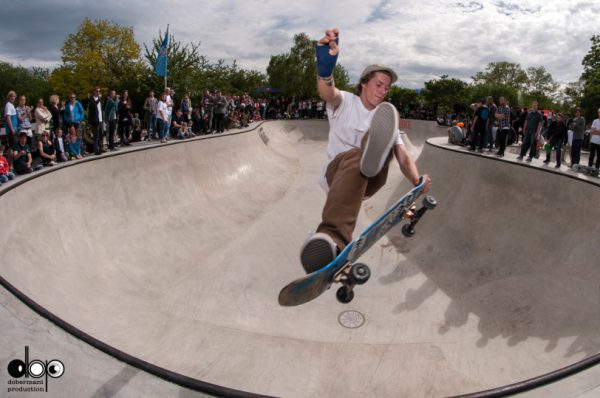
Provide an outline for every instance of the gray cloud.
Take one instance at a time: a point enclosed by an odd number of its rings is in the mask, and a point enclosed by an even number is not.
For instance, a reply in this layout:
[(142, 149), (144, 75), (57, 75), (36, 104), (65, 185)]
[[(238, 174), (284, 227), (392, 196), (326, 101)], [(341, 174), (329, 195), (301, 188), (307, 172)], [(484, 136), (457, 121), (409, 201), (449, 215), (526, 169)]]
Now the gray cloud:
[(596, 33), (589, 17), (600, 14), (600, 3), (589, 1), (565, 0), (466, 0), (450, 3), (439, 0), (422, 0), (415, 2), (396, 0), (348, 0), (343, 3), (306, 0), (299, 2), (285, 2), (278, 0), (223, 0), (219, 2), (197, 2), (189, 0), (172, 0), (166, 3), (139, 0), (91, 2), (80, 0), (58, 0), (51, 2), (34, 0), (27, 2), (5, 2), (0, 13), (0, 37), (4, 38), (0, 52), (0, 59), (20, 65), (53, 67), (60, 64), (60, 49), (67, 35), (75, 32), (84, 17), (111, 20), (122, 25), (133, 26), (137, 42), (150, 44), (169, 23), (171, 33), (182, 43), (201, 42), (200, 52), (212, 63), (221, 58), (230, 63), (234, 58), (241, 67), (265, 71), (271, 56), (289, 51), (294, 34), (304, 32), (316, 40), (327, 28), (339, 27), (341, 31), (341, 61), (355, 82), (365, 65), (375, 62), (385, 63), (397, 69), (400, 76), (399, 84), (414, 88), (422, 87), (424, 81), (444, 74), (466, 80), (476, 72), (484, 70), (487, 63), (503, 60), (519, 63), (524, 67), (543, 65), (561, 83), (577, 80), (581, 73), (581, 60), (590, 48), (589, 38)]

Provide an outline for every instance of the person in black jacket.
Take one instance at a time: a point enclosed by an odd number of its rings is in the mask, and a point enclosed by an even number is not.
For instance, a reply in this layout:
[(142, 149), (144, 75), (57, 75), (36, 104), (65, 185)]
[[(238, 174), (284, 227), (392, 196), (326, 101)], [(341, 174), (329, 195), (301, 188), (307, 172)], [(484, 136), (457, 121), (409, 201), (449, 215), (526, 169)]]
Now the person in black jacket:
[[(548, 131), (547, 133), (549, 142), (552, 148), (556, 150), (556, 157), (557, 163), (555, 167), (560, 169), (561, 163), (561, 149), (563, 145), (567, 142), (568, 134), (567, 127), (563, 119), (563, 114), (558, 113), (555, 120), (552, 121), (548, 127)], [(544, 162), (546, 164), (550, 163), (551, 151), (549, 151)]]
[(102, 153), (103, 145), (102, 135), (103, 115), (101, 100), (101, 92), (100, 87), (96, 86), (94, 89), (94, 93), (88, 104), (88, 117), (93, 137), (94, 154), (99, 155)]

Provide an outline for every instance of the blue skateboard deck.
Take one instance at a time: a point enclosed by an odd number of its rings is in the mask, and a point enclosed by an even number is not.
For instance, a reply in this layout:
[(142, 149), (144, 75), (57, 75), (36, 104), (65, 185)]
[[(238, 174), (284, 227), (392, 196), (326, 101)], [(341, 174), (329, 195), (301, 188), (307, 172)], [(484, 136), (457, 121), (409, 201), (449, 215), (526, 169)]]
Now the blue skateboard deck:
[(427, 209), (435, 207), (436, 203), (434, 197), (428, 196), (424, 202), (424, 207), (413, 213), (416, 199), (421, 193), (425, 184), (423, 177), (421, 177), (418, 185), (403, 196), (382, 215), (364, 230), (360, 235), (347, 245), (345, 249), (330, 263), (324, 267), (292, 282), (283, 288), (279, 294), (278, 303), (283, 306), (294, 306), (302, 304), (314, 299), (330, 288), (332, 284), (338, 282), (343, 284), (337, 295), (339, 301), (346, 302), (352, 301), (354, 285), (365, 283), (370, 274), (368, 267), (362, 264), (357, 264), (356, 261), (384, 235), (393, 227), (405, 219), (411, 219), (410, 224), (406, 224), (403, 229), (403, 233), (407, 236), (414, 234), (414, 226)]

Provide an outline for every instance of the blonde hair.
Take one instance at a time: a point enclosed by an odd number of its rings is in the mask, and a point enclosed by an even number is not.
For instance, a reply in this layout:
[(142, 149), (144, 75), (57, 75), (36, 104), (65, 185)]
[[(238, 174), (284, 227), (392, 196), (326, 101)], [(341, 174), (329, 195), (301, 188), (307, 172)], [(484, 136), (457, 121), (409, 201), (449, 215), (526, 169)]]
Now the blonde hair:
[(59, 103), (59, 96), (55, 94), (53, 96), (52, 94), (49, 98), (50, 103), (55, 105)]
[(13, 94), (16, 98), (16, 92), (11, 90), (12, 91), (9, 91), (6, 97), (7, 101)]

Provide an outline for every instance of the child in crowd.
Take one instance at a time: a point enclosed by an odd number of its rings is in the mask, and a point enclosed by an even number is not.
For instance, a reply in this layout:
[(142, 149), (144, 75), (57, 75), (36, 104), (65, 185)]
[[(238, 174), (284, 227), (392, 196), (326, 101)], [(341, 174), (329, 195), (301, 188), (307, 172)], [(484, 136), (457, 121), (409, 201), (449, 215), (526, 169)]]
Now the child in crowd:
[(56, 162), (64, 162), (68, 160), (67, 149), (67, 145), (63, 137), (63, 132), (61, 128), (57, 128), (55, 132), (55, 137), (53, 141), (55, 150), (56, 158)]
[(10, 170), (9, 164), (7, 160), (2, 154), (4, 153), (5, 147), (4, 145), (0, 143), (0, 184), (4, 183), (10, 180), (13, 180), (15, 176), (16, 175), (12, 172)]
[(142, 138), (141, 121), (139, 118), (139, 114), (135, 112), (134, 116), (131, 121), (132, 125), (132, 141), (137, 142), (141, 141)]
[(71, 126), (69, 130), (70, 130), (70, 135), (68, 141), (68, 146), (69, 158), (70, 160), (77, 159), (82, 159), (81, 139), (77, 136), (77, 131), (74, 126)]
[(188, 123), (186, 122), (182, 122), (178, 132), (178, 138), (181, 139), (185, 139), (190, 138), (196, 136), (189, 130)]

